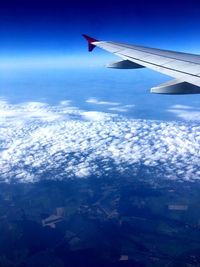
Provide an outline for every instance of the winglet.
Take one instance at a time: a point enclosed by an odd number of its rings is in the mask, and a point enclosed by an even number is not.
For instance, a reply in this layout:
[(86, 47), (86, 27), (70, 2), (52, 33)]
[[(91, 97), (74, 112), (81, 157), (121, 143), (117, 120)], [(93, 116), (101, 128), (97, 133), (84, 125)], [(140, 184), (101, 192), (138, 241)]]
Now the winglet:
[(88, 51), (91, 52), (96, 46), (92, 43), (95, 42), (99, 41), (87, 35), (83, 34), (81, 35), (87, 40), (88, 44)]

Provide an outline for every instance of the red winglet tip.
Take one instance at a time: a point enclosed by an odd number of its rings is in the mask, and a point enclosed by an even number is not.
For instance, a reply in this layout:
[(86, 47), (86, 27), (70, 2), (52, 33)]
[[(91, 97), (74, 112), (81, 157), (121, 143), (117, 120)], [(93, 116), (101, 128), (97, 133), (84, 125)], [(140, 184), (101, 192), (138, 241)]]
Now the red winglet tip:
[(91, 37), (87, 35), (83, 34), (81, 35), (87, 40), (88, 44), (88, 49), (90, 53), (96, 46), (92, 43), (97, 41), (98, 41), (98, 40)]

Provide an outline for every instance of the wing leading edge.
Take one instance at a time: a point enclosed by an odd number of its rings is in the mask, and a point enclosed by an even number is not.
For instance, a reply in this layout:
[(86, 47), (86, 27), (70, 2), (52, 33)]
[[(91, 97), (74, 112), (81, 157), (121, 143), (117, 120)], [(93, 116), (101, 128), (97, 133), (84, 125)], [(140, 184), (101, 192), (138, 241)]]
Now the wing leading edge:
[(118, 56), (124, 60), (107, 65), (107, 67), (121, 69), (138, 69), (136, 68), (146, 67), (159, 72), (175, 78), (176, 79), (167, 83), (151, 89), (151, 93), (168, 94), (195, 94), (200, 93), (200, 55), (191, 54), (179, 52), (158, 49), (120, 43), (108, 41), (99, 41), (86, 35), (83, 35), (88, 43), (88, 48), (90, 52), (96, 47), (99, 47), (105, 50)]

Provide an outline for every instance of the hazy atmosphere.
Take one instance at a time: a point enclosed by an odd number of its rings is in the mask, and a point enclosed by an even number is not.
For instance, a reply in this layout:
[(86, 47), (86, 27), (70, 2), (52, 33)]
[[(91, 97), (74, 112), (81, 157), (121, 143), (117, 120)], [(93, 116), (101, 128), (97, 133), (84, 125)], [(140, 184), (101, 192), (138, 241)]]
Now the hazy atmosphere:
[(0, 3), (0, 216), (0, 266), (7, 267), (55, 266), (60, 267), (133, 266), (200, 266), (200, 209), (199, 205), (200, 179), (200, 95), (158, 95), (150, 93), (151, 87), (164, 83), (172, 78), (148, 69), (130, 70), (107, 69), (105, 65), (119, 59), (115, 56), (97, 48), (90, 54), (87, 50), (87, 44), (80, 34), (85, 33), (99, 40), (116, 41), (152, 47), (200, 54), (199, 20), (200, 4), (194, 1), (144, 1), (113, 0), (107, 1), (41, 1), (8, 0)]

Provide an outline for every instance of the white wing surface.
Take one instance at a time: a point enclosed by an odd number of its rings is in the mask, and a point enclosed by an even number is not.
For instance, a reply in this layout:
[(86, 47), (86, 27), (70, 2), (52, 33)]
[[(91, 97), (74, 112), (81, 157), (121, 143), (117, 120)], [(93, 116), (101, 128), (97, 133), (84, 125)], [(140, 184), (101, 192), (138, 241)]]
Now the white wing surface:
[(88, 41), (89, 51), (92, 51), (96, 46), (116, 55), (124, 60), (107, 65), (111, 68), (126, 69), (134, 69), (144, 67), (146, 67), (159, 72), (175, 78), (174, 80), (153, 88), (151, 90), (152, 93), (173, 94), (189, 94), (200, 93), (200, 55), (158, 49), (120, 43), (108, 41), (99, 41), (86, 35), (83, 35), (86, 39)]

